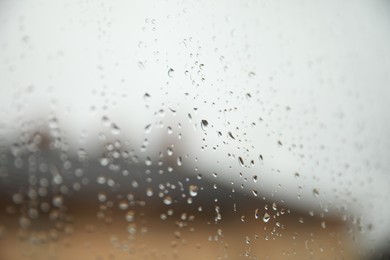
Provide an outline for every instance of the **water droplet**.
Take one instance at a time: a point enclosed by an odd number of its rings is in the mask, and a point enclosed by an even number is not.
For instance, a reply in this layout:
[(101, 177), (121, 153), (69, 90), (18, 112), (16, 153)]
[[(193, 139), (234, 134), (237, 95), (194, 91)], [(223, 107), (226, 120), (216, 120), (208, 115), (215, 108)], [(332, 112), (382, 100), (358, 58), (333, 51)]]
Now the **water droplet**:
[(294, 175), (297, 180), (300, 176), (300, 175), (297, 171)]
[(263, 217), (263, 222), (267, 223), (270, 219), (271, 216), (267, 213), (265, 213)]
[(255, 219), (258, 219), (259, 217), (259, 209), (256, 209), (255, 212)]
[(326, 229), (326, 225), (325, 221), (322, 221), (321, 223), (321, 227), (324, 229)]
[(174, 75), (174, 69), (170, 68), (168, 71), (168, 75), (169, 77), (173, 77)]
[(145, 161), (145, 165), (147, 166), (151, 166), (152, 165), (152, 161), (150, 157), (146, 157)]
[(145, 67), (145, 66), (143, 62), (142, 61), (138, 61), (138, 66), (142, 71)]
[(318, 189), (314, 188), (313, 191), (314, 196), (319, 197), (320, 194)]
[(20, 227), (24, 228), (25, 229), (29, 228), (31, 225), (31, 220), (29, 218), (22, 216), (21, 218), (20, 216), (19, 223)]
[(102, 203), (106, 202), (107, 198), (107, 197), (106, 193), (102, 192), (99, 192), (97, 197), (98, 197), (99, 202), (103, 202)]
[(244, 162), (242, 158), (243, 157), (238, 157), (238, 159), (240, 166), (244, 167)]
[(166, 196), (163, 201), (165, 203), (163, 204), (170, 205), (171, 205), (173, 201), (172, 198), (173, 197), (167, 196)]
[(149, 188), (146, 189), (146, 194), (148, 197), (152, 197), (153, 195), (153, 189), (149, 187)]
[(147, 103), (149, 101), (151, 97), (149, 93), (145, 93), (143, 96), (144, 99)]
[(12, 197), (13, 202), (16, 204), (21, 204), (23, 200), (23, 198), (22, 194), (18, 193), (15, 193)]
[(61, 207), (63, 204), (63, 197), (61, 195), (57, 195), (53, 197), (52, 202), (53, 206), (56, 207)]
[(120, 210), (127, 210), (129, 205), (128, 205), (127, 201), (123, 200), (124, 201), (120, 201), (118, 207)]
[(49, 128), (54, 129), (60, 128), (59, 127), (59, 123), (57, 118), (53, 116), (49, 118)]
[(110, 162), (109, 158), (105, 157), (101, 157), (99, 161), (102, 166), (107, 166), (109, 163)]
[(257, 197), (258, 195), (258, 191), (254, 189), (252, 191), (253, 195)]
[(206, 131), (209, 123), (208, 122), (208, 121), (204, 119), (202, 120), (201, 121), (201, 126), (202, 130)]
[(257, 183), (258, 178), (257, 175), (254, 175), (252, 178), (254, 183)]
[(137, 228), (135, 223), (132, 223), (127, 226), (127, 230), (129, 234), (134, 235), (137, 233)]
[(194, 185), (190, 185), (189, 188), (189, 192), (190, 196), (194, 197), (198, 195), (198, 186)]
[(256, 74), (252, 71), (248, 73), (248, 76), (251, 78), (253, 78)]
[(180, 166), (182, 165), (182, 157), (179, 156), (177, 159), (177, 165)]
[(144, 128), (146, 134), (149, 134), (151, 131), (152, 126), (151, 128), (152, 125), (151, 124), (147, 124), (149, 125), (145, 126), (145, 130)]
[(111, 123), (111, 133), (115, 135), (116, 135), (120, 134), (120, 130), (121, 131), (119, 127), (114, 123)]
[(102, 122), (105, 126), (109, 126), (110, 122), (109, 118), (107, 116), (103, 116), (101, 120), (102, 120)]
[(97, 179), (97, 183), (101, 184), (105, 184), (106, 182), (106, 177), (104, 176), (98, 176)]
[(234, 140), (235, 140), (235, 138), (231, 132), (228, 132), (228, 135), (229, 139)]

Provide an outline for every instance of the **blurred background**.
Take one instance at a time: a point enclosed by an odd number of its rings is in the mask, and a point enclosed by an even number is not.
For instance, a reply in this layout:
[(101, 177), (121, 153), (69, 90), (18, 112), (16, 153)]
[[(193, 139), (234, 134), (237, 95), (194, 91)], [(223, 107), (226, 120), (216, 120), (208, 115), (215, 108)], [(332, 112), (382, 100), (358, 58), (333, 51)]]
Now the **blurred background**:
[(389, 190), (390, 180), (390, 116), (387, 112), (390, 100), (390, 2), (385, 0), (365, 1), (163, 1), (19, 1), (1, 0), (0, 9), (0, 259), (67, 259), (71, 256), (86, 259), (188, 259), (192, 258), (263, 259), (386, 259), (390, 244)]

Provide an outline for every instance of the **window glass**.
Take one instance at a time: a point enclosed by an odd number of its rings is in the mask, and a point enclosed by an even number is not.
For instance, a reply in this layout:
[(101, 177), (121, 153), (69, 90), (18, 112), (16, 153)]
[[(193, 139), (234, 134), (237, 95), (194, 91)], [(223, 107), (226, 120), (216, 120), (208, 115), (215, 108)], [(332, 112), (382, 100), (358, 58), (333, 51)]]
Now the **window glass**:
[(0, 259), (160, 259), (359, 259), (388, 257), (390, 242), (389, 190), (390, 180), (390, 116), (387, 112), (390, 100), (390, 4), (386, 1), (69, 1), (17, 1), (3, 0), (0, 6)]

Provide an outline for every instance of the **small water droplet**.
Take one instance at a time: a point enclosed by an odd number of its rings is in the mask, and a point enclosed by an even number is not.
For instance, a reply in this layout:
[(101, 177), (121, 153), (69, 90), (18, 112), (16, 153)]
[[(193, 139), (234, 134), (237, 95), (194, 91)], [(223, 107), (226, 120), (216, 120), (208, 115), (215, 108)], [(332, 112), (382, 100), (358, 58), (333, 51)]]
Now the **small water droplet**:
[(152, 125), (151, 124), (147, 124), (149, 125), (145, 126), (144, 130), (146, 134), (149, 134), (151, 131)]
[(56, 207), (61, 207), (63, 204), (63, 197), (61, 195), (57, 195), (53, 197), (52, 202), (53, 206)]
[(143, 62), (142, 61), (138, 61), (138, 66), (142, 71), (145, 67), (145, 66)]
[(326, 229), (326, 225), (325, 221), (322, 221), (321, 223), (321, 227), (324, 229)]
[(248, 76), (251, 78), (253, 78), (256, 74), (252, 71), (248, 73)]
[(320, 194), (318, 189), (314, 188), (313, 191), (314, 196), (319, 197)]
[(131, 210), (130, 210), (126, 213), (125, 218), (127, 222), (133, 222), (135, 217), (135, 212)]
[(177, 165), (180, 166), (182, 165), (182, 157), (179, 156), (177, 159)]
[(198, 192), (198, 186), (194, 185), (190, 185), (189, 188), (189, 192), (190, 196), (194, 197), (197, 196)]
[(231, 132), (228, 132), (228, 135), (229, 139), (234, 140), (235, 140), (235, 138)]
[(151, 166), (152, 165), (152, 161), (150, 157), (146, 157), (145, 161), (145, 165), (147, 166)]
[(202, 130), (206, 131), (209, 123), (208, 122), (208, 121), (204, 119), (202, 120), (201, 121), (201, 126)]
[(265, 213), (263, 217), (263, 222), (267, 223), (270, 219), (271, 216), (267, 213)]
[(137, 228), (135, 223), (132, 223), (127, 226), (127, 230), (129, 234), (134, 235), (137, 233)]
[(168, 75), (169, 77), (173, 77), (174, 75), (174, 69), (170, 68), (168, 71)]
[(240, 166), (244, 167), (244, 162), (242, 158), (243, 157), (238, 157), (238, 159)]
[(255, 211), (255, 219), (258, 219), (259, 217), (259, 211), (258, 207)]
[(116, 135), (120, 134), (120, 130), (121, 131), (119, 127), (114, 123), (111, 123), (111, 133), (115, 135)]
[(173, 201), (172, 198), (173, 197), (167, 196), (166, 196), (163, 201), (165, 203), (163, 204), (170, 205), (171, 205)]
[(149, 93), (145, 93), (143, 96), (144, 99), (147, 103), (149, 101), (151, 97)]
[(110, 121), (108, 117), (106, 116), (102, 116), (101, 120), (102, 120), (103, 125), (108, 126), (110, 125)]
[(254, 189), (253, 188), (252, 192), (255, 197), (259, 196), (258, 195), (258, 191)]
[(257, 183), (258, 178), (257, 175), (254, 175), (252, 178), (254, 183)]
[(15, 193), (12, 197), (13, 202), (16, 204), (21, 204), (23, 200), (23, 195), (20, 193)]
[(59, 127), (59, 123), (57, 118), (53, 116), (52, 115), (49, 119), (49, 128), (54, 129), (60, 128)]
[(149, 187), (149, 188), (146, 189), (146, 194), (148, 197), (152, 197), (153, 195), (153, 189)]
[(127, 201), (123, 200), (124, 201), (119, 202), (118, 208), (122, 210), (127, 210), (129, 205), (128, 205)]
[(98, 200), (103, 203), (106, 202), (107, 198), (107, 197), (106, 193), (102, 192), (99, 192), (98, 195)]
[(105, 157), (101, 157), (99, 161), (102, 166), (107, 166), (109, 163), (110, 162), (109, 158)]

